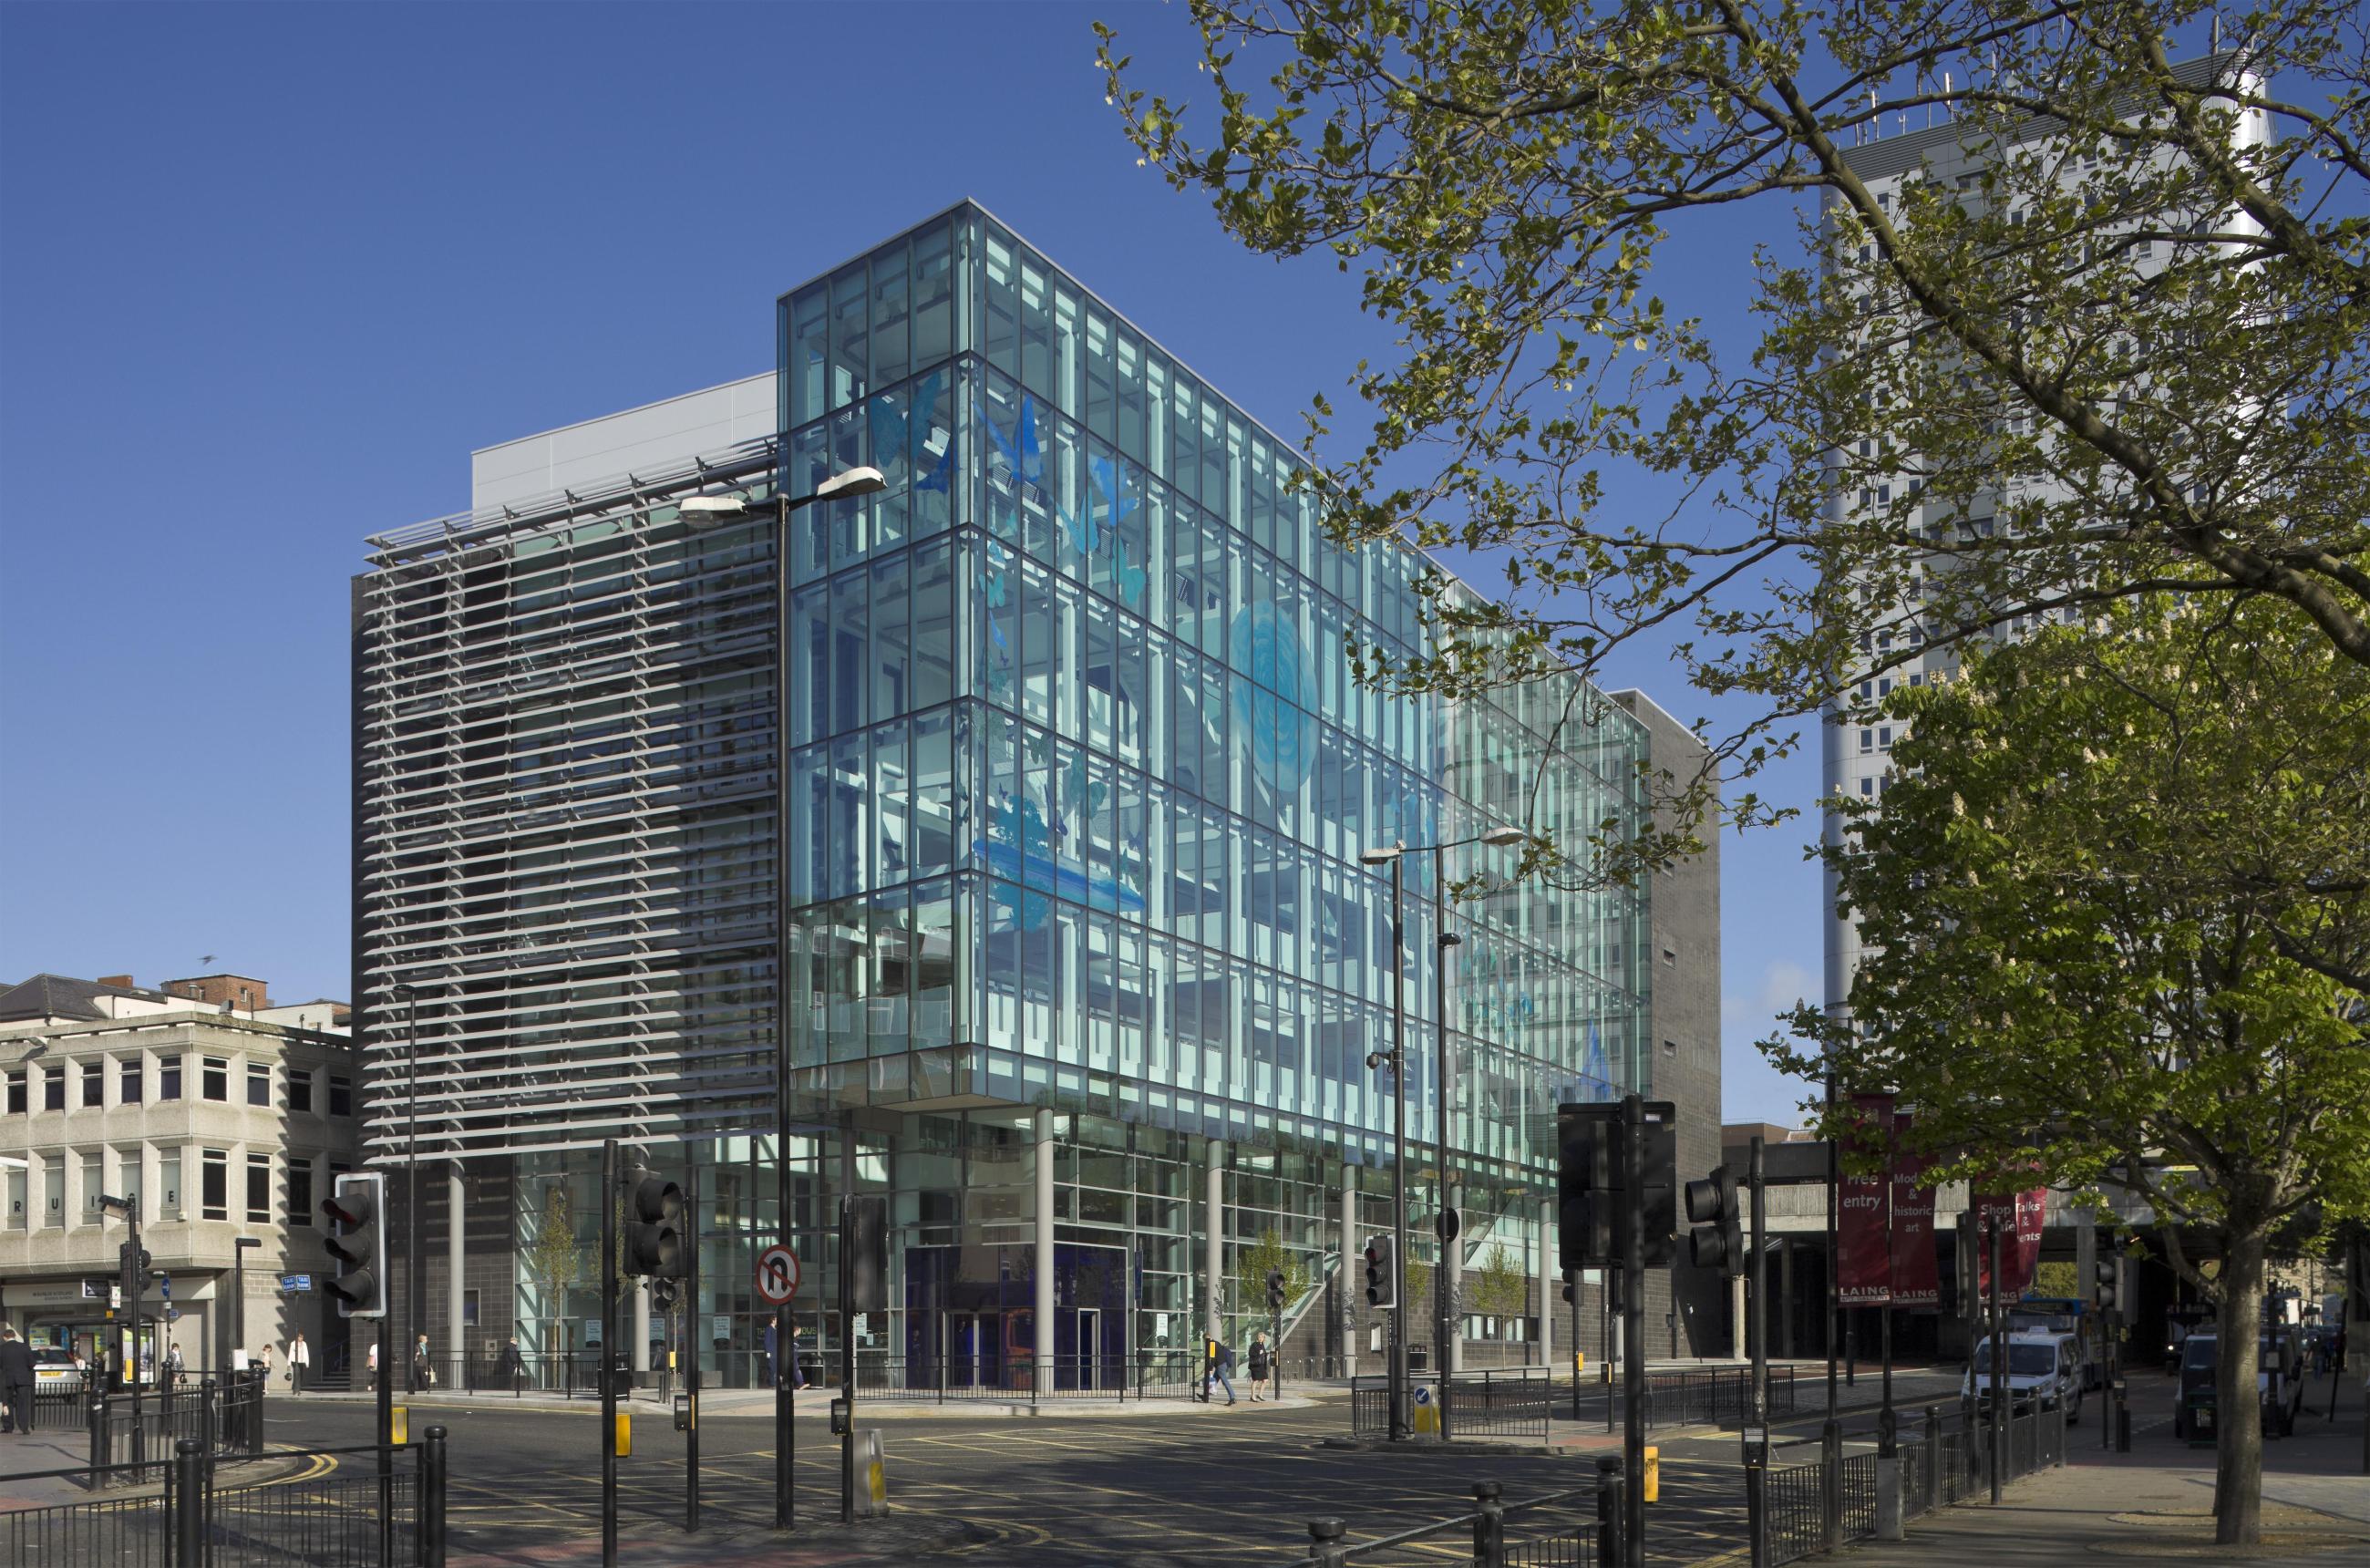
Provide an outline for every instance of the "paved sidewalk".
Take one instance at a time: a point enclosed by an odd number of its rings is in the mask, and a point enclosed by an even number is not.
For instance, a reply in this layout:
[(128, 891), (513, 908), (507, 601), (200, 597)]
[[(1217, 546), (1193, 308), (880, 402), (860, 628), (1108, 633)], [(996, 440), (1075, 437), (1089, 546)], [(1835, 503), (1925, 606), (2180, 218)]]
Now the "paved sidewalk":
[[(2134, 1468), (2077, 1465), (2046, 1471), (2011, 1486), (1997, 1507), (1981, 1504), (1954, 1506), (1910, 1523), (1905, 1542), (1861, 1542), (1838, 1559), (1853, 1568), (1929, 1568), (1938, 1563), (2013, 1562), (2023, 1568), (2095, 1568), (2101, 1557), (2140, 1562), (2335, 1563), (2370, 1561), (2370, 1523), (2273, 1500), (2293, 1478), (2266, 1477), (2265, 1544), (2261, 1549), (2216, 1548), (2212, 1544), (2212, 1472)], [(2370, 1500), (2370, 1479), (2357, 1479), (2359, 1492)]]

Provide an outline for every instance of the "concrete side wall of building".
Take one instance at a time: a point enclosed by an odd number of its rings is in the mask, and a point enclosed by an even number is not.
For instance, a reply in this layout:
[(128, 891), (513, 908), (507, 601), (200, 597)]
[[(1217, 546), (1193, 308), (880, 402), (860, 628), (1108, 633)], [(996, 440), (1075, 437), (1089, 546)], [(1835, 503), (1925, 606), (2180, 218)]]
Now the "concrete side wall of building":
[[(1721, 1162), (1720, 987), (1721, 965), (1720, 849), (1716, 822), (1702, 827), (1703, 853), (1654, 876), (1650, 893), (1651, 1031), (1647, 1038), (1653, 1098), (1672, 1101), (1678, 1114), (1678, 1174), (1681, 1181), (1705, 1178)], [(1664, 1277), (1650, 1281), (1647, 1322), (1651, 1354), (1722, 1355), (1731, 1353), (1731, 1297), (1722, 1276), (1685, 1263), (1685, 1215), (1681, 1215), (1680, 1262)], [(1708, 765), (1707, 750), (1687, 728), (1639, 690), (1612, 693), (1612, 699), (1638, 717), (1647, 729), (1658, 794), (1686, 785)], [(1669, 811), (1659, 810), (1658, 826), (1674, 825)]]

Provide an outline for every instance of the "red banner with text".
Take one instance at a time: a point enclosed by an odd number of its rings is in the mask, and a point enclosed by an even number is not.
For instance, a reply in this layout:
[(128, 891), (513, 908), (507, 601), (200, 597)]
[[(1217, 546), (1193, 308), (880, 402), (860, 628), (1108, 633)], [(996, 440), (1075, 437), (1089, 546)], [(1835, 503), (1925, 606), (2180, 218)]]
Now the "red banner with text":
[(1978, 1194), (1974, 1200), (1975, 1243), (1977, 1253), (1977, 1291), (1987, 1294), (1990, 1289), (1991, 1242), (1988, 1227), (1998, 1225), (2001, 1265), (2000, 1295), (2003, 1301), (2018, 1300), (2030, 1287), (2037, 1269), (2045, 1216), (2046, 1188), (2038, 1188), (2004, 1194)]
[[(1883, 1305), (1892, 1298), (1889, 1170), (1865, 1175), (1842, 1174), (1838, 1186), (1837, 1291), (1839, 1303), (1846, 1306)], [(1893, 1119), (1892, 1095), (1857, 1095), (1852, 1098), (1859, 1124), (1845, 1142), (1846, 1156), (1883, 1154), (1889, 1149)]]
[(1910, 1310), (1938, 1310), (1939, 1306), (1939, 1271), (1934, 1239), (1935, 1197), (1933, 1188), (1918, 1185), (1917, 1177), (1934, 1162), (1929, 1157), (1906, 1152), (1905, 1146), (1912, 1117), (1904, 1113), (1895, 1118), (1894, 1153), (1890, 1176), (1892, 1186), (1891, 1282), (1893, 1306)]

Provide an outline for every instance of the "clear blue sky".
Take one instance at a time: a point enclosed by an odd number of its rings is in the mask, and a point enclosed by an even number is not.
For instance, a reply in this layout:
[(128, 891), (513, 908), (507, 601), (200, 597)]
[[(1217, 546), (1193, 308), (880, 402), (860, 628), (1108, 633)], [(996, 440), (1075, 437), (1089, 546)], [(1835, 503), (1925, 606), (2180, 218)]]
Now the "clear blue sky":
[[(1103, 100), (1089, 20), (1112, 19), (1138, 60), (1175, 79), (1191, 40), (1182, 6), (262, 5), (18, 4), (0, 18), (0, 974), (132, 973), (145, 984), (216, 965), (266, 977), (280, 998), (348, 994), (347, 588), (366, 534), (466, 508), (470, 449), (768, 368), (777, 293), (958, 197), (975, 196), (1279, 432), (1382, 340), (1329, 261), (1281, 266), (1241, 252), (1197, 200), (1140, 168)], [(1819, 988), (1817, 882), (1793, 826), (1724, 844), (1728, 1114), (1789, 1120), (1794, 1095), (1747, 1047), (1775, 1008)], [(1675, 250), (1656, 282), (1680, 310), (1734, 321), (1749, 246), (1788, 238), (1774, 209), (1736, 210), (1732, 241)], [(1665, 667), (1640, 660), (1617, 673), (1685, 720), (1704, 709)], [(1766, 790), (1806, 804), (1817, 787), (1814, 757), (1766, 778)]]

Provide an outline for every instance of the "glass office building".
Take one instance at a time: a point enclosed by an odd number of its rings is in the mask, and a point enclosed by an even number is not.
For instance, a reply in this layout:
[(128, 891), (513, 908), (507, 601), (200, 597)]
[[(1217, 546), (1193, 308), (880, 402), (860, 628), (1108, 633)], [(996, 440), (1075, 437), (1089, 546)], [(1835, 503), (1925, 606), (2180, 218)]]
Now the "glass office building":
[[(1394, 1082), (1367, 1060), (1392, 1042), (1394, 989), (1389, 869), (1360, 862), (1375, 847), (1452, 844), (1441, 891), (1428, 853), (1404, 859), (1408, 1131), (1419, 1226), (1430, 1228), (1444, 1113), (1469, 1256), (1546, 1277), (1555, 1103), (1651, 1089), (1647, 888), (1513, 883), (1513, 853), (1468, 842), (1509, 823), (1570, 843), (1644, 814), (1645, 726), (1570, 676), (1461, 702), (1381, 693), (1353, 677), (1353, 649), (1425, 646), (1420, 556), (1328, 542), (1286, 446), (975, 205), (963, 203), (780, 301), (777, 435), (609, 489), (388, 536), (358, 591), (359, 859), (420, 893), (408, 904), (358, 899), (358, 974), (384, 1024), (398, 982), (448, 1027), (419, 1069), (431, 1132), (419, 1155), (504, 1164), (522, 1340), (553, 1349), (585, 1299), (558, 1265), (588, 1239), (597, 1138), (636, 1138), (658, 1166), (700, 1165), (704, 1270), (697, 1347), (730, 1376), (760, 1342), (747, 1259), (776, 1229), (773, 1091), (777, 1043), (791, 1109), (792, 1236), (807, 1265), (801, 1317), (835, 1343), (831, 1200), (849, 1189), (891, 1195), (889, 1309), (847, 1326), (867, 1353), (961, 1380), (999, 1381), (1015, 1355), (1058, 1355), (1065, 1380), (1108, 1378), (1132, 1352), (1193, 1343), (1207, 1318), (1263, 1311), (1243, 1252), (1281, 1247), (1306, 1262), (1291, 1350), (1339, 1357), (1372, 1348), (1335, 1271), (1387, 1208)], [(470, 950), (447, 906), (468, 884), (438, 846), (402, 867), (371, 763), (397, 757), (399, 717), (467, 707), (447, 653), (408, 689), (370, 633), (433, 599), (438, 638), (465, 638), (472, 558), (482, 558), (486, 680), (544, 678), (571, 745), (539, 744), (556, 802), (541, 888), (481, 882), (486, 941)], [(886, 475), (883, 493), (795, 510), (777, 560), (773, 501), (866, 464)], [(546, 644), (529, 646), (493, 563), (546, 575)], [(678, 505), (692, 491), (747, 497), (756, 518), (694, 528)], [(1536, 1285), (1526, 1308), (1469, 1318), (1474, 1337), (1521, 1342), (1538, 1332)], [(1445, 953), (1452, 1067), (1445, 1098), (1433, 1070), (1434, 964)], [(484, 755), (512, 820), (523, 770), (516, 743)], [(519, 957), (525, 903), (567, 963)], [(394, 1026), (374, 1032), (397, 1097), (410, 1089)], [(623, 868), (607, 894), (574, 865), (607, 855)], [(394, 1101), (379, 1145), (398, 1164), (407, 1153)], [(485, 853), (515, 857), (515, 823), (485, 835)], [(1455, 946), (1442, 947), (1432, 906), (1445, 890)]]

